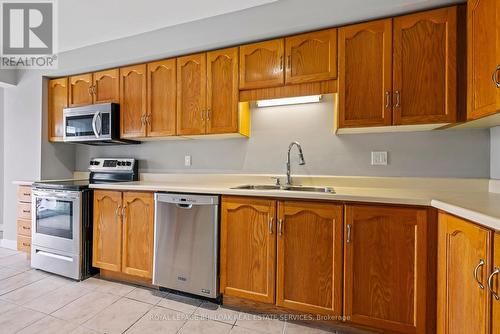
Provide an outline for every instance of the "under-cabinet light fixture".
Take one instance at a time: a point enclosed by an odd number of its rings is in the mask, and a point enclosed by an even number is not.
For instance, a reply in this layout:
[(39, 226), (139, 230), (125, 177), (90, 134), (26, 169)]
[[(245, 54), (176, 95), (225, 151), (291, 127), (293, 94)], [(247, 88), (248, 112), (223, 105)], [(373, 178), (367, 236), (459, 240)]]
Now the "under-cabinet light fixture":
[(323, 95), (312, 95), (310, 96), (304, 96), (285, 98), (261, 100), (256, 101), (257, 107), (268, 107), (275, 106), (290, 105), (297, 104), (316, 103), (321, 101)]

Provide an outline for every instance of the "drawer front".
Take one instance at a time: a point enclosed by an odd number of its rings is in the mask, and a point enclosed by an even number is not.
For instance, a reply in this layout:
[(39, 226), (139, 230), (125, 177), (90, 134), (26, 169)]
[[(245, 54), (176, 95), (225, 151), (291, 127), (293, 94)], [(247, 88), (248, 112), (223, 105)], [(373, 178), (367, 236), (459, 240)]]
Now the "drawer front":
[(31, 237), (24, 236), (18, 235), (17, 238), (17, 250), (31, 254)]
[(31, 220), (27, 220), (19, 219), (17, 221), (17, 234), (19, 235), (31, 237)]
[(21, 219), (30, 220), (31, 220), (31, 203), (18, 203), (17, 206), (17, 217)]
[(19, 186), (18, 189), (17, 194), (17, 198), (18, 202), (31, 203), (31, 187), (29, 186)]

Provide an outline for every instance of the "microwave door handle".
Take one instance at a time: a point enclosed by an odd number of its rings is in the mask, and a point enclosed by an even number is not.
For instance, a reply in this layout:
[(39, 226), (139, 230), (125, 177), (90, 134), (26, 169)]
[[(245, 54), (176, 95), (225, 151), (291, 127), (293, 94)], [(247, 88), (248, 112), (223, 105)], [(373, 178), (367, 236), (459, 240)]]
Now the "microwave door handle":
[(98, 117), (100, 120), (100, 112), (96, 112), (93, 117), (92, 123), (92, 127), (96, 138), (99, 138), (102, 124), (99, 121), (99, 130), (97, 124)]

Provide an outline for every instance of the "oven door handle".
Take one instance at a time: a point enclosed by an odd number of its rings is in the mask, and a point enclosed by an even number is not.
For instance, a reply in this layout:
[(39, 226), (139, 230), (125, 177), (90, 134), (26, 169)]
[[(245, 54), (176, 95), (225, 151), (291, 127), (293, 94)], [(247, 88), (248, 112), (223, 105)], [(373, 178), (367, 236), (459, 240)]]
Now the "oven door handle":
[(100, 112), (96, 112), (94, 115), (92, 122), (92, 127), (96, 138), (99, 138), (102, 130), (102, 123), (101, 114)]

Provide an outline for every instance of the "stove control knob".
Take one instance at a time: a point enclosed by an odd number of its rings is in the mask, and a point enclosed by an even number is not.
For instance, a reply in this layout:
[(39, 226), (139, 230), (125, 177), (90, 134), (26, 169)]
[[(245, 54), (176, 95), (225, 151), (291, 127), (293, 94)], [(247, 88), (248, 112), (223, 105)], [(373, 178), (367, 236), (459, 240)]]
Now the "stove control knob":
[(131, 166), (133, 164), (129, 161), (127, 161), (126, 164), (127, 166)]
[(118, 166), (122, 166), (122, 162), (120, 161), (118, 161), (117, 164)]

